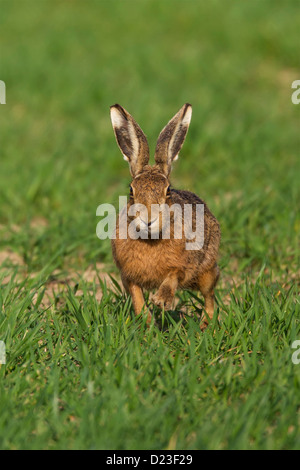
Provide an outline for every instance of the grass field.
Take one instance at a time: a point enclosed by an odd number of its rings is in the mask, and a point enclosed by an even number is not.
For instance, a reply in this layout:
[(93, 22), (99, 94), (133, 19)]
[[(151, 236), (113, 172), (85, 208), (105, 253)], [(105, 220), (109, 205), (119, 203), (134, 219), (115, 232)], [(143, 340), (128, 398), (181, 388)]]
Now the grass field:
[[(6, 105), (0, 105), (0, 339), (6, 345), (6, 364), (0, 365), (0, 449), (300, 449), (300, 365), (292, 362), (292, 342), (300, 340), (299, 293), (299, 119), (300, 105), (291, 104), (291, 83), (299, 78), (299, 2), (288, 0), (220, 1), (148, 0), (108, 1), (0, 0), (0, 79), (6, 83)], [(117, 102), (130, 111), (147, 134), (153, 152), (159, 131), (186, 101), (193, 104), (193, 120), (181, 156), (173, 169), (173, 186), (200, 194), (220, 222), (222, 233), (220, 260), (222, 275), (217, 291), (218, 319), (202, 334), (196, 315), (204, 304), (195, 292), (179, 292), (176, 312), (164, 314), (162, 330), (153, 325), (149, 330), (133, 316), (131, 302), (120, 289), (118, 273), (113, 266), (109, 240), (101, 241), (96, 237), (96, 207), (102, 203), (115, 203), (128, 192), (129, 172), (115, 142), (109, 116), (109, 106)]]

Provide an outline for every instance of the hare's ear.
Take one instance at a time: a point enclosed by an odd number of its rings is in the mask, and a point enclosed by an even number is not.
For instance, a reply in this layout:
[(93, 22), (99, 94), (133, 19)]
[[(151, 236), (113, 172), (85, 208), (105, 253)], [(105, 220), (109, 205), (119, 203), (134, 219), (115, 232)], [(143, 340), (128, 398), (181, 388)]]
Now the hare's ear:
[(137, 175), (149, 161), (149, 146), (146, 137), (141, 129), (130, 114), (120, 105), (116, 104), (110, 108), (111, 118), (112, 124), (118, 145), (119, 146), (125, 160), (129, 162), (131, 173), (133, 177)]
[(185, 139), (190, 123), (192, 112), (192, 108), (190, 104), (185, 104), (173, 118), (169, 122), (161, 132), (158, 139), (155, 152), (155, 160), (157, 165), (161, 167), (162, 171), (168, 176), (171, 170), (172, 162), (177, 159), (181, 148)]

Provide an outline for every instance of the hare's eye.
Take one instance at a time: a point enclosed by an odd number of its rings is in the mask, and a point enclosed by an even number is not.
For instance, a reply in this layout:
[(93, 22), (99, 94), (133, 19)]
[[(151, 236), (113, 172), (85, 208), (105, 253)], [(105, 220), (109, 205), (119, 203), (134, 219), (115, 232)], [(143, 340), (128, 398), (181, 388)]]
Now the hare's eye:
[(130, 186), (130, 197), (133, 197), (133, 189), (131, 185)]
[(166, 195), (168, 198), (171, 194), (171, 190), (169, 185), (166, 191)]

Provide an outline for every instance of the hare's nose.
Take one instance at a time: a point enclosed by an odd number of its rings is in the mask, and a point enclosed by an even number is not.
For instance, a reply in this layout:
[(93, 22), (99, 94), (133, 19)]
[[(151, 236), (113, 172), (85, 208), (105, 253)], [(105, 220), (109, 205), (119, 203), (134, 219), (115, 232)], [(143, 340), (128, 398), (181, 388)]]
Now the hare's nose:
[(141, 220), (143, 223), (149, 227), (155, 222), (157, 218), (153, 219), (152, 221), (148, 222), (145, 222), (142, 218)]
[(141, 220), (141, 221), (143, 224), (148, 226), (149, 227), (151, 225), (152, 221), (149, 222), (149, 223), (145, 221), (142, 219)]

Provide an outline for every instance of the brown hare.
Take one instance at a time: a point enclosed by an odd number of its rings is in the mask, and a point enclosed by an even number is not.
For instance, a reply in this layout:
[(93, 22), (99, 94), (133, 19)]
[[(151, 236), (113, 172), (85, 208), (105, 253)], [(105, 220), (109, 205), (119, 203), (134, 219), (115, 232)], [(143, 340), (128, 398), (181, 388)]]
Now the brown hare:
[[(120, 271), (123, 284), (127, 292), (131, 294), (135, 315), (146, 314), (148, 326), (151, 321), (151, 314), (145, 304), (143, 290), (158, 289), (151, 300), (157, 306), (166, 310), (171, 309), (173, 299), (177, 289), (200, 290), (204, 297), (206, 314), (201, 325), (202, 330), (207, 326), (214, 313), (214, 289), (219, 277), (219, 270), (217, 260), (220, 241), (220, 230), (218, 222), (206, 205), (199, 197), (189, 191), (172, 189), (169, 178), (172, 164), (177, 158), (186, 136), (191, 119), (192, 109), (191, 104), (185, 104), (160, 133), (155, 150), (155, 166), (149, 166), (149, 148), (146, 136), (130, 114), (120, 105), (111, 106), (111, 120), (117, 142), (124, 157), (129, 163), (132, 179), (130, 187), (130, 199), (126, 207), (120, 212), (112, 245), (113, 258)], [(182, 222), (182, 216), (184, 223), (188, 222), (196, 234), (199, 230), (203, 232), (203, 241), (197, 248), (187, 249), (187, 238), (181, 227), (180, 236), (175, 236), (178, 220)], [(197, 206), (202, 207), (202, 225), (196, 224)], [(173, 206), (182, 210), (179, 217), (171, 210)], [(189, 217), (183, 212), (184, 206), (191, 207)], [(121, 229), (125, 225), (127, 236), (120, 235)], [(167, 236), (162, 236), (168, 223)], [(133, 207), (139, 210), (132, 211)]]

